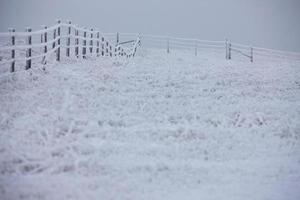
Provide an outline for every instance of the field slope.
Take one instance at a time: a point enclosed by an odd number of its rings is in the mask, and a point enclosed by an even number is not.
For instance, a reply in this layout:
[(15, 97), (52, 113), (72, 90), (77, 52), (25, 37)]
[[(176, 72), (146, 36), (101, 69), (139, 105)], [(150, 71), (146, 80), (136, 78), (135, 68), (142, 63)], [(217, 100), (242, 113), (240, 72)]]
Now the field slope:
[(180, 200), (184, 199), (229, 200), (241, 199), (246, 200), (300, 200), (300, 64), (292, 61), (249, 62), (239, 59), (227, 61), (220, 55), (199, 53), (198, 58), (182, 51), (177, 51), (167, 54), (159, 50), (143, 50), (132, 60), (102, 58), (77, 62), (71, 60), (47, 66), (46, 70), (38, 69), (0, 76), (0, 199), (5, 200), (30, 199), (56, 200), (67, 199), (93, 200), (106, 199), (135, 200), (147, 199)]

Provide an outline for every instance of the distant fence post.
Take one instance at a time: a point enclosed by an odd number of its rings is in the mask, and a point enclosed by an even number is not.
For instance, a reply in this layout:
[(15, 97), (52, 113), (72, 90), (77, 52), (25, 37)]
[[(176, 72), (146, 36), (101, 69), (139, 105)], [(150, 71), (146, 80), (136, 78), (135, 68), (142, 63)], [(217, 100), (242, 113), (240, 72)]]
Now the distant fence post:
[(138, 36), (139, 38), (139, 46), (142, 47), (142, 36), (139, 32)]
[(231, 42), (229, 42), (228, 45), (228, 59), (230, 60), (232, 56), (231, 57), (232, 49), (231, 45), (232, 47)]
[(56, 38), (56, 29), (54, 29), (53, 32), (53, 38), (54, 42), (52, 44), (52, 49), (54, 49), (56, 44), (55, 40)]
[(57, 52), (56, 60), (59, 61), (60, 61), (60, 49), (61, 41), (60, 37), (61, 33), (61, 21), (59, 20), (57, 20), (58, 25), (59, 25), (57, 29), (57, 38), (58, 36), (57, 44), (58, 48), (56, 54)]
[(116, 43), (118, 46), (119, 42), (119, 33), (117, 31), (116, 39)]
[(79, 37), (78, 39), (79, 35), (79, 30), (75, 29), (75, 55), (78, 59), (79, 55)]
[(104, 56), (104, 37), (102, 37), (101, 40), (101, 55)]
[(97, 57), (99, 57), (99, 53), (100, 43), (100, 34), (98, 31), (96, 36), (97, 38), (97, 47), (96, 51)]
[[(11, 65), (10, 72), (14, 72), (15, 70), (15, 49), (12, 49), (11, 52), (11, 58), (12, 60)], [(12, 47), (15, 46), (15, 29), (11, 28), (10, 27), (9, 32), (11, 32), (11, 45)]]
[(170, 53), (170, 42), (168, 37), (167, 40), (167, 53)]
[(121, 56), (121, 48), (122, 47), (118, 46), (118, 56)]
[(90, 37), (90, 49), (89, 47), (90, 51), (91, 55), (93, 52), (93, 29), (90, 29), (91, 32)]
[(198, 53), (197, 42), (198, 41), (195, 41), (195, 55), (196, 57)]
[(46, 60), (47, 48), (47, 26), (44, 26), (45, 31), (44, 34), (44, 41), (45, 45), (44, 48), (44, 52), (45, 56), (43, 57), (42, 64), (46, 64)]
[[(40, 42), (43, 43), (44, 34), (42, 33), (41, 32), (40, 38)], [(43, 27), (43, 26), (42, 25), (42, 27)]]
[(226, 60), (230, 59), (228, 57), (228, 39), (226, 39), (225, 42), (225, 47), (226, 57), (225, 55)]
[(105, 52), (106, 50), (105, 55), (108, 56), (109, 50), (109, 44), (106, 40), (106, 48)]
[(110, 52), (109, 50), (110, 54), (109, 52), (111, 58), (112, 56), (112, 46), (110, 44), (109, 48)]
[(27, 32), (30, 34), (27, 36), (27, 45), (29, 45), (29, 46), (26, 51), (26, 65), (25, 69), (27, 70), (31, 68), (31, 61), (32, 51), (31, 47), (32, 43), (32, 37), (30, 33), (32, 30), (31, 28), (27, 28), (26, 31)]
[(253, 61), (253, 47), (251, 47), (250, 50), (250, 57), (252, 63)]
[(84, 37), (83, 42), (83, 46), (82, 50), (83, 58), (86, 58), (86, 51), (87, 41), (86, 40), (87, 34), (86, 30), (84, 30), (83, 37)]
[(70, 52), (71, 38), (71, 21), (68, 21), (69, 26), (68, 27), (68, 36), (67, 41), (66, 56), (69, 57), (70, 57)]

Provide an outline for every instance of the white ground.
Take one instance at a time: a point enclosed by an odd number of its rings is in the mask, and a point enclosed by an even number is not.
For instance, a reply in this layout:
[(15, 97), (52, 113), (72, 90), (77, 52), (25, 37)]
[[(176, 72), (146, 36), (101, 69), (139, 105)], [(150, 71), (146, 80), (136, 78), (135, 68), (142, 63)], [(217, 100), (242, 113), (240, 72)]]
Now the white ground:
[(1, 75), (0, 82), (0, 200), (35, 199), (60, 200), (70, 199), (91, 200), (143, 200), (211, 199), (220, 200), (300, 200), (300, 63), (288, 62), (256, 62), (252, 64), (247, 60), (238, 60), (226, 61), (221, 55), (207, 54), (195, 57), (182, 52), (173, 52), (168, 55), (161, 51), (145, 50), (131, 62), (124, 60), (101, 59), (76, 62), (68, 61), (54, 65), (49, 65), (45, 71), (39, 69), (18, 72), (12, 75)]

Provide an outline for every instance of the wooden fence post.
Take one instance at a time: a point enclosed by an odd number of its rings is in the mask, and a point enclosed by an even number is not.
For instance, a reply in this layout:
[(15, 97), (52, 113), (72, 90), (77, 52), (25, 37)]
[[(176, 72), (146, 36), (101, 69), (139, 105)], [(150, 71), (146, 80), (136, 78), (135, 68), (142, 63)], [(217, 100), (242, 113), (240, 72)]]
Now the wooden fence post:
[(142, 47), (142, 36), (139, 32), (138, 39), (139, 37), (139, 46)]
[(250, 50), (250, 57), (252, 63), (253, 61), (253, 47), (251, 47)]
[(118, 56), (122, 55), (121, 54), (121, 48), (122, 47), (118, 46)]
[(44, 52), (45, 56), (43, 57), (42, 64), (46, 64), (47, 60), (46, 62), (47, 47), (47, 39), (48, 41), (47, 36), (47, 26), (44, 26), (45, 31), (44, 34), (44, 41), (45, 45), (44, 48)]
[(97, 37), (96, 35), (97, 39), (97, 47), (96, 51), (97, 57), (99, 57), (99, 53), (100, 43), (100, 34), (101, 33), (97, 32)]
[(232, 57), (232, 46), (231, 41), (228, 46), (228, 55), (229, 61)]
[(32, 30), (31, 28), (27, 28), (26, 31), (27, 32), (30, 34), (27, 36), (27, 45), (29, 45), (29, 46), (26, 51), (26, 65), (25, 69), (27, 70), (31, 68), (31, 61), (32, 51), (31, 47), (32, 43), (32, 37), (30, 33)]
[(75, 55), (78, 59), (79, 55), (79, 37), (78, 39), (79, 35), (79, 30), (75, 29)]
[[(44, 42), (43, 37), (44, 39), (44, 35), (45, 34), (41, 33), (40, 38), (40, 42), (43, 43)], [(42, 25), (42, 27), (43, 27), (43, 26)]]
[(109, 44), (106, 40), (106, 51), (105, 55), (108, 56), (109, 48), (108, 50), (109, 46)]
[(116, 42), (117, 46), (119, 43), (119, 33), (117, 31)]
[(226, 54), (225, 57), (227, 61), (229, 59), (228, 52), (228, 39), (226, 39), (225, 42), (225, 52)]
[(69, 26), (68, 27), (68, 36), (67, 41), (66, 56), (69, 57), (70, 57), (70, 52), (71, 38), (71, 21), (68, 21)]
[[(11, 52), (11, 58), (12, 60), (11, 65), (10, 72), (14, 72), (15, 70), (15, 49), (12, 49)], [(10, 27), (9, 32), (11, 32), (11, 45), (12, 47), (15, 46), (15, 29), (11, 28)]]
[(89, 47), (90, 51), (90, 55), (91, 54), (93, 53), (93, 29), (90, 29), (91, 32), (90, 37), (90, 49)]
[(60, 37), (61, 33), (61, 27), (60, 26), (61, 22), (59, 19), (57, 22), (59, 25), (57, 29), (57, 35), (58, 39), (57, 42), (58, 48), (56, 54), (57, 52), (56, 60), (59, 61), (60, 61), (60, 49), (61, 41)]
[(167, 53), (170, 53), (170, 42), (168, 37), (167, 40)]
[(101, 44), (101, 55), (104, 56), (104, 37), (102, 37), (101, 40), (102, 41)]
[(112, 50), (112, 46), (110, 44), (109, 49), (110, 54), (109, 52), (111, 58), (113, 53)]
[(86, 58), (86, 53), (87, 39), (86, 41), (87, 34), (86, 30), (84, 30), (83, 37), (84, 37), (83, 42), (83, 46), (82, 50), (83, 58)]
[[(54, 29), (53, 32), (53, 40), (57, 39), (56, 38), (56, 29)], [(52, 44), (52, 49), (54, 49), (56, 45), (56, 44), (55, 40)]]

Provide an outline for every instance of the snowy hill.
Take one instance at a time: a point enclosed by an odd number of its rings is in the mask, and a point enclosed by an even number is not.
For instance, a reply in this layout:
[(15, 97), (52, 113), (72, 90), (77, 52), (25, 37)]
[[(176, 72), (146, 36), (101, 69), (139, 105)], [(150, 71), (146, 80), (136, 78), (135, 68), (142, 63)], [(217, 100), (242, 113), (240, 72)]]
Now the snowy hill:
[(198, 58), (183, 51), (174, 51), (167, 55), (163, 50), (143, 49), (135, 59), (113, 58), (102, 58), (80, 61), (67, 60), (46, 67), (45, 71), (40, 68), (0, 76), (0, 199), (6, 200), (29, 199), (59, 200), (64, 199), (96, 200), (103, 199), (137, 199), (161, 199), (165, 200), (202, 199), (297, 200), (300, 196), (300, 62), (292, 61), (265, 61), (251, 63), (242, 59), (225, 60), (223, 55), (215, 56), (216, 53), (199, 52)]

